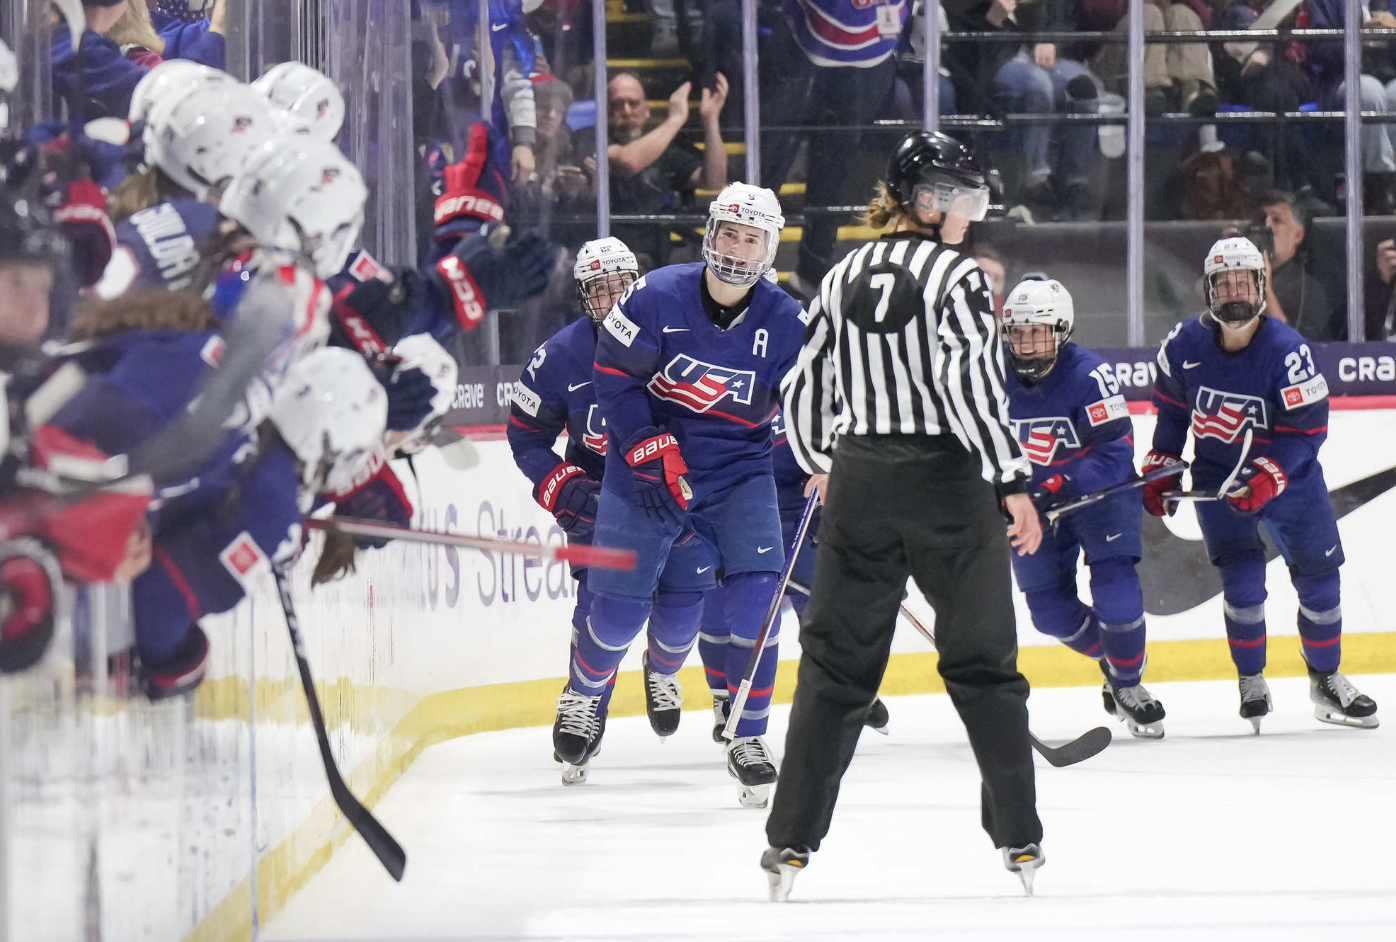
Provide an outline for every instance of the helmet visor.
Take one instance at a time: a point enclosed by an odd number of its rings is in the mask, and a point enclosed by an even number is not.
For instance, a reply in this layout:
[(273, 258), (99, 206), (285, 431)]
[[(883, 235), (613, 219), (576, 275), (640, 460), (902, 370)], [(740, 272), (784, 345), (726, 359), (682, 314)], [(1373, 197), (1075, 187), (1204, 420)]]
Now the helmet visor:
[(936, 211), (967, 219), (972, 222), (982, 221), (986, 217), (990, 200), (990, 193), (987, 186), (974, 186), (966, 184), (954, 184), (943, 182), (918, 184), (913, 191), (912, 203), (918, 213)]

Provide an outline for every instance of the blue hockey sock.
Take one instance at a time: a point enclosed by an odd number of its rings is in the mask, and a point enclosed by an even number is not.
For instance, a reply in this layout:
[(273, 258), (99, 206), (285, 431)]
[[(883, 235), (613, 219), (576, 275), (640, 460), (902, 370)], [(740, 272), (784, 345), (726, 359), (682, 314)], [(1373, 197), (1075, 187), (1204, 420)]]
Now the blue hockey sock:
[(649, 615), (651, 604), (614, 600), (597, 596), (584, 626), (575, 632), (569, 673), (570, 683), (576, 692), (589, 696), (601, 695), (609, 684), (613, 682), (616, 670), (629, 645)]
[(1034, 625), (1041, 633), (1054, 637), (1073, 650), (1097, 660), (1102, 654), (1098, 623), (1091, 610), (1076, 597), (1074, 581), (1068, 586), (1065, 582), (1053, 588), (1026, 592), (1026, 598)]
[(680, 669), (697, 638), (703, 607), (703, 595), (699, 592), (661, 592), (657, 598), (650, 615), (648, 639), (649, 668), (661, 674), (674, 674)]
[(1264, 584), (1265, 568), (1263, 557), (1225, 562), (1219, 567), (1223, 584), (1223, 608), (1230, 653), (1239, 675), (1262, 673), (1266, 663), (1266, 629), (1264, 607), (1266, 592)]
[(1337, 670), (1341, 661), (1342, 615), (1341, 611), (1339, 573), (1335, 571), (1315, 576), (1291, 576), (1299, 598), (1298, 629), (1301, 639), (1303, 656), (1310, 669), (1322, 673), (1330, 673)]
[(1100, 637), (1106, 665), (1113, 683), (1120, 687), (1134, 686), (1140, 682), (1144, 671), (1146, 635), (1142, 589), (1133, 560), (1126, 558), (1112, 558), (1091, 565), (1091, 585), (1095, 614), (1100, 626)]
[[(778, 574), (767, 572), (750, 572), (730, 576), (724, 580), (725, 604), (730, 641), (726, 661), (727, 686), (730, 695), (735, 696), (747, 667), (765, 616), (778, 585)], [(737, 737), (759, 736), (766, 732), (777, 664), (779, 619), (773, 626), (752, 681), (751, 688), (736, 729)]]
[(705, 592), (698, 647), (708, 685), (715, 696), (727, 694), (727, 669), (726, 662), (730, 642), (721, 587)]

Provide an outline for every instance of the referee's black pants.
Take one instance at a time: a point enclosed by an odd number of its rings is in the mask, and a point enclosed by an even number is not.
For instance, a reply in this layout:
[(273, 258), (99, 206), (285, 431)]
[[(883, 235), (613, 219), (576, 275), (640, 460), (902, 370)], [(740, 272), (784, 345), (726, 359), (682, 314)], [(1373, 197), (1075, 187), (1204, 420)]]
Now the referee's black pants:
[(802, 655), (779, 782), (767, 824), (768, 841), (776, 847), (806, 845), (814, 851), (828, 832), (840, 783), (882, 679), (908, 574), (934, 607), (939, 671), (968, 734), (982, 777), (982, 823), (997, 848), (1041, 841), (1042, 827), (1036, 811), (1034, 770), (1027, 724), (1028, 683), (1017, 669), (1016, 625), (1011, 592), (1009, 548), (993, 488), (980, 477), (980, 464), (952, 436), (843, 436), (836, 451), (818, 538), (819, 546), (813, 589), (800, 634)]

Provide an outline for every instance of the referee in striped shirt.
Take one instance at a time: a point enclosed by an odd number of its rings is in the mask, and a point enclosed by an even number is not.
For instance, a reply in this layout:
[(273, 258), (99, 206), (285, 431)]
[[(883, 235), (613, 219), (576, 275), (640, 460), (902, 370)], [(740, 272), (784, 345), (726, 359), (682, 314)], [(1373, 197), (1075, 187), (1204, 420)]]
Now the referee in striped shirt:
[[(761, 859), (779, 899), (828, 831), (840, 782), (881, 681), (909, 575), (934, 607), (940, 673), (968, 732), (982, 776), (982, 822), (1011, 872), (1034, 868), (1042, 859), (1026, 707), (1029, 686), (1019, 671), (1008, 552), (1034, 553), (1042, 539), (1039, 518), (1026, 492), (1031, 472), (1010, 429), (1001, 358), (988, 281), (974, 261), (956, 250), (970, 222), (984, 218), (989, 192), (972, 153), (949, 136), (917, 131), (900, 141), (866, 216), (868, 225), (895, 230), (851, 252), (828, 273), (810, 305), (803, 353), (783, 383), (788, 439), (825, 501), (812, 595), (800, 635), (803, 649), (780, 780), (766, 828), (771, 847)], [(1004, 539), (1004, 514), (1013, 520)]]

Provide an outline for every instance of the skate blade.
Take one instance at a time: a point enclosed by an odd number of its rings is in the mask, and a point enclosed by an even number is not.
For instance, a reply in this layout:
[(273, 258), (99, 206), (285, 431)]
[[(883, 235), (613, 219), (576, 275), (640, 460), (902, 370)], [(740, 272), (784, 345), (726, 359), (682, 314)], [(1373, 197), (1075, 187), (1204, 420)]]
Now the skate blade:
[(865, 727), (881, 735), (886, 736), (890, 735), (888, 727), (885, 725), (880, 727), (876, 726), (867, 726), (865, 723)]
[(750, 786), (740, 785), (738, 799), (741, 806), (747, 808), (763, 809), (767, 807), (771, 785)]
[(1038, 864), (1034, 862), (1029, 865), (1023, 865), (1019, 871), (1018, 875), (1024, 887), (1027, 897), (1034, 897), (1034, 886), (1035, 874)]
[(589, 770), (587, 763), (576, 765), (564, 762), (561, 778), (563, 786), (569, 786), (586, 782)]
[(796, 865), (788, 864), (779, 864), (777, 872), (767, 871), (769, 898), (771, 902), (782, 902), (787, 901), (792, 888), (795, 877), (800, 868)]
[(1321, 707), (1316, 706), (1314, 712), (1315, 718), (1324, 723), (1351, 728), (1359, 728), (1370, 729), (1379, 727), (1378, 717), (1374, 714), (1364, 717), (1353, 717)]
[(1254, 734), (1258, 736), (1261, 732), (1261, 722), (1263, 718), (1263, 714), (1259, 716), (1253, 716), (1247, 718), (1253, 727)]
[(1136, 738), (1157, 740), (1164, 738), (1165, 732), (1162, 723), (1142, 724), (1126, 719), (1126, 724), (1131, 734)]

